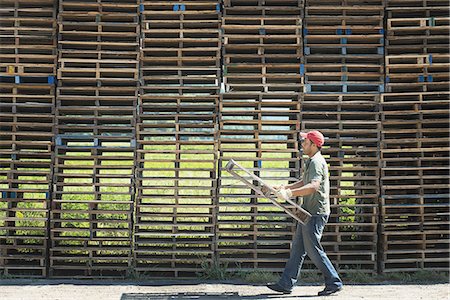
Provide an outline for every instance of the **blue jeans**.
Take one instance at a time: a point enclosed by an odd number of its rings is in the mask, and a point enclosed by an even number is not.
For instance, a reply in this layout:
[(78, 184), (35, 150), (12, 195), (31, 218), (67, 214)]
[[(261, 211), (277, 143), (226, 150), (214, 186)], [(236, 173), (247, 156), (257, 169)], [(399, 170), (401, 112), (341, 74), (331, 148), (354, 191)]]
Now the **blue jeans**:
[(313, 215), (307, 225), (298, 224), (292, 246), (290, 256), (290, 258), (286, 264), (284, 271), (279, 281), (279, 285), (288, 290), (291, 290), (296, 283), (300, 274), (300, 271), (306, 255), (308, 254), (308, 256), (325, 277), (325, 285), (330, 288), (341, 287), (343, 284), (331, 262), (324, 251), (320, 241), (325, 226), (329, 217), (328, 215)]

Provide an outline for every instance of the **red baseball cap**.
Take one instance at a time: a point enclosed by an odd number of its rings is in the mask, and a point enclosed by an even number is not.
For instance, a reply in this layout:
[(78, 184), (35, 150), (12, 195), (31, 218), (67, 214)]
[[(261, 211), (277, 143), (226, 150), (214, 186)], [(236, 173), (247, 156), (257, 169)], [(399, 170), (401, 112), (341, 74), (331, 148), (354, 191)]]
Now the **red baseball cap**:
[(322, 133), (316, 130), (314, 130), (306, 133), (304, 132), (300, 132), (300, 136), (305, 139), (310, 139), (316, 146), (321, 147), (323, 146), (324, 142), (324, 137)]

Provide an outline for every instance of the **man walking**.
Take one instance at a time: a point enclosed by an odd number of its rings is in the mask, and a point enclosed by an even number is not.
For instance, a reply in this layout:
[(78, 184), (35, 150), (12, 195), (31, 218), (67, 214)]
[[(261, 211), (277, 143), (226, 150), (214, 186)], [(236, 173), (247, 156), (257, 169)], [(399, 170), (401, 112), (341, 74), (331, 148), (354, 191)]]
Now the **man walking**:
[(330, 187), (328, 171), (328, 167), (326, 162), (320, 151), (324, 143), (324, 137), (321, 132), (316, 130), (305, 133), (299, 133), (303, 139), (302, 143), (303, 153), (310, 158), (306, 161), (302, 180), (285, 186), (276, 187), (278, 197), (284, 199), (294, 197), (303, 197), (302, 206), (313, 216), (306, 225), (298, 224), (292, 245), (290, 256), (280, 280), (274, 284), (268, 284), (269, 289), (286, 294), (290, 294), (299, 277), (302, 265), (307, 254), (324, 276), (325, 282), (325, 289), (318, 293), (319, 296), (325, 296), (333, 294), (341, 290), (343, 284), (331, 262), (324, 251), (320, 241), (325, 226), (328, 220), (330, 213), (329, 191)]

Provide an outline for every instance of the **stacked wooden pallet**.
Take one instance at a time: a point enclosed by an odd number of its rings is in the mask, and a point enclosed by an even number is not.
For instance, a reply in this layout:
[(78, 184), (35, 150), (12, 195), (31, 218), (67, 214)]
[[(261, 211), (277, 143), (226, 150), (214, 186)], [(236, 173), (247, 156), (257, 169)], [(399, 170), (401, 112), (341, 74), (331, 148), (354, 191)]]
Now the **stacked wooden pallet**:
[(133, 173), (134, 169), (135, 125), (138, 86), (139, 6), (137, 1), (63, 1), (59, 2), (58, 78), (56, 114), (57, 121), (53, 196), (51, 222), (50, 277), (123, 277), (130, 274), (132, 258), (132, 216), (134, 197)]
[(386, 73), (386, 84), (388, 93), (382, 95), (382, 143), (381, 156), (382, 160), (381, 179), (381, 234), (382, 248), (381, 267), (383, 272), (414, 271), (419, 269), (448, 270), (449, 264), (449, 203), (448, 182), (450, 178), (449, 171), (449, 111), (450, 107), (449, 78), (449, 5), (447, 1), (409, 1), (406, 8), (403, 1), (389, 0), (387, 4)]
[(302, 131), (306, 131), (316, 129), (321, 131), (326, 137), (325, 145), (321, 151), (329, 164), (331, 187), (330, 195), (331, 215), (322, 240), (328, 254), (341, 273), (356, 271), (372, 273), (377, 272), (377, 237), (379, 185), (379, 134), (380, 130), (379, 109), (379, 95), (346, 93), (336, 94), (303, 94), (301, 104), (301, 123)]
[(382, 263), (383, 272), (412, 271), (419, 269), (447, 270), (449, 265), (449, 195), (448, 191), (449, 171), (449, 118), (450, 104), (448, 91), (439, 93), (424, 93), (384, 94), (382, 105), (382, 139), (381, 204), (382, 230), (381, 234), (383, 254)]
[(297, 0), (269, 1), (231, 1), (226, 1), (222, 27), (224, 34), (223, 59), (223, 75), (226, 92), (235, 91), (254, 92), (301, 92), (302, 82), (300, 63), (302, 54), (301, 31), (302, 2)]
[(305, 14), (303, 31), (304, 45), (304, 55), (305, 93), (339, 92), (350, 93), (378, 93), (383, 91), (384, 83), (383, 57), (384, 53), (383, 30), (384, 5), (382, 0), (357, 1), (353, 0), (332, 0), (328, 1), (308, 0), (305, 5)]
[(142, 82), (139, 104), (137, 171), (138, 197), (136, 205), (135, 246), (136, 273), (158, 277), (191, 277), (201, 270), (201, 266), (212, 265), (214, 250), (217, 148), (216, 137), (216, 124), (220, 74), (220, 57), (221, 41), (220, 24), (221, 10), (220, 1), (143, 1), (141, 8), (142, 20), (141, 78)]
[(450, 65), (449, 44), (450, 27), (449, 6), (448, 1), (411, 1), (407, 7), (403, 2), (398, 1), (388, 1), (387, 6), (386, 71), (386, 82), (387, 92), (395, 93), (408, 92), (432, 92), (447, 91), (450, 80), (449, 69)]
[(56, 29), (56, 12), (55, 1), (39, 0), (41, 1), (2, 1), (0, 12), (0, 128), (0, 185), (1, 189), (0, 204), (0, 274), (5, 276), (42, 277), (46, 276), (49, 211), (50, 202), (52, 135), (54, 120), (54, 84), (56, 53), (55, 37)]
[(232, 158), (268, 182), (275, 184), (286, 184), (297, 180), (300, 160), (298, 140), (299, 118), (299, 94), (302, 90), (302, 79), (300, 65), (302, 53), (301, 34), (302, 1), (293, 0), (273, 1), (255, 1), (232, 0), (225, 2), (222, 24), (224, 35), (223, 58), (223, 73), (224, 87), (220, 105), (219, 136), (218, 140), (220, 153), (219, 172), (219, 184), (220, 188), (217, 239), (217, 253), (219, 261), (232, 269), (264, 269), (270, 271), (281, 271), (289, 255), (289, 248), (294, 228), (292, 219), (266, 199), (260, 198), (250, 189), (234, 179), (223, 169), (228, 160)]

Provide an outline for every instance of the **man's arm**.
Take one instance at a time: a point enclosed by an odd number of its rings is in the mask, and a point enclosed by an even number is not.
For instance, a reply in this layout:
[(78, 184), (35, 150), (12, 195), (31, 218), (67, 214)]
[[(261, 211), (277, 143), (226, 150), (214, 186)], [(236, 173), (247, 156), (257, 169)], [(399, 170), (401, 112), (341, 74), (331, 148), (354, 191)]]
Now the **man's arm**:
[(283, 188), (286, 189), (297, 189), (303, 186), (304, 184), (303, 179), (302, 179), (298, 181), (287, 185), (276, 185), (272, 187), (276, 190), (279, 190)]
[(316, 180), (314, 180), (310, 183), (305, 185), (303, 185), (303, 180), (301, 186), (297, 188), (298, 187), (291, 188), (287, 186), (286, 188), (290, 188), (292, 193), (292, 196), (295, 197), (304, 196), (312, 194), (318, 191), (320, 187), (320, 181)]
[(285, 188), (293, 190), (294, 189), (298, 189), (304, 186), (304, 183), (302, 178), (301, 180), (291, 184), (286, 185)]

